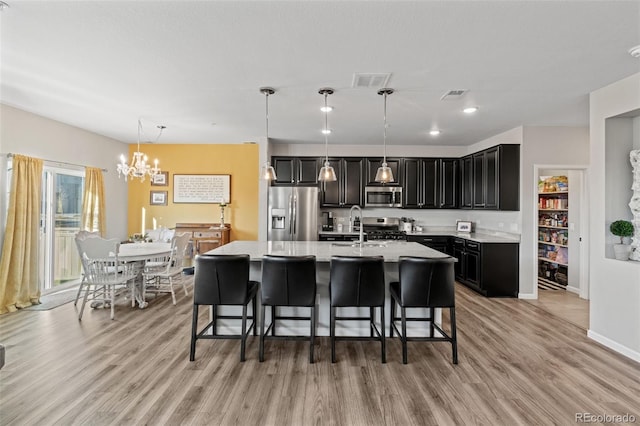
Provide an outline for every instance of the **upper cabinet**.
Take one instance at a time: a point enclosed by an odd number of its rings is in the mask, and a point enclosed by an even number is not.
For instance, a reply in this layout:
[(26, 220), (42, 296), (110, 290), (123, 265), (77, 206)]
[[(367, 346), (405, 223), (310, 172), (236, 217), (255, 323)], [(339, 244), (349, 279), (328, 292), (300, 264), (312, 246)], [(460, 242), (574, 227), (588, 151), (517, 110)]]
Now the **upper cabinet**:
[(458, 160), (459, 164), (460, 190), (459, 207), (463, 209), (471, 209), (473, 206), (473, 156), (469, 155)]
[(404, 162), (403, 208), (457, 208), (458, 198), (458, 159), (422, 158), (408, 158)]
[(462, 182), (460, 207), (465, 208), (496, 210), (519, 210), (519, 166), (520, 160), (519, 145), (499, 145), (460, 159), (461, 170), (460, 175)]
[[(395, 182), (383, 185), (403, 187), (402, 202), (403, 208), (479, 209), (488, 210), (519, 210), (520, 158), (520, 146), (513, 144), (503, 144), (460, 158), (388, 158), (387, 162), (393, 173)], [(336, 172), (337, 182), (318, 182), (319, 170), (324, 161), (324, 157), (295, 157), (273, 156), (272, 162), (278, 177), (271, 185), (278, 186), (320, 186), (321, 207), (350, 207), (354, 205), (364, 206), (364, 186), (383, 186), (375, 181), (375, 174), (383, 158), (337, 157), (329, 159)]]
[(333, 182), (320, 182), (320, 198), (322, 207), (350, 207), (354, 205), (363, 205), (363, 185), (364, 159), (348, 157), (346, 158), (330, 158), (329, 160), (336, 173), (337, 180)]
[(366, 182), (365, 186), (402, 186), (402, 177), (401, 166), (402, 162), (401, 159), (395, 158), (387, 158), (386, 161), (393, 174), (394, 182), (386, 183), (375, 182), (376, 172), (381, 165), (384, 158), (380, 157), (378, 158), (365, 158)]
[(275, 186), (316, 186), (318, 183), (318, 177), (320, 165), (320, 159), (313, 157), (272, 157), (272, 164), (276, 171), (277, 179), (271, 183)]

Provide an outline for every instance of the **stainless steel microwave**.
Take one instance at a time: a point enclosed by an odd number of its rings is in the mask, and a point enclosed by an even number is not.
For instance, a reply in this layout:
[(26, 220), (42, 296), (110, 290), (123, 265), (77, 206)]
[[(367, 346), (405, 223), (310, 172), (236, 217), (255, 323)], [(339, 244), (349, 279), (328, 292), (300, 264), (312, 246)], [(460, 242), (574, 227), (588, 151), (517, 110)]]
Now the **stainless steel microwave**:
[(365, 189), (365, 207), (402, 207), (402, 187), (379, 187), (367, 186)]

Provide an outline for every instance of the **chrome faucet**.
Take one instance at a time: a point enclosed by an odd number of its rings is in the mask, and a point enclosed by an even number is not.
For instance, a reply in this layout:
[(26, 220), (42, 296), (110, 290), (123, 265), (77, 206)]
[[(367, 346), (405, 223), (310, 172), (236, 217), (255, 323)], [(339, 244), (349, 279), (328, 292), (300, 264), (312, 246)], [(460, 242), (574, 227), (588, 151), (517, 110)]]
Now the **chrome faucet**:
[(353, 230), (354, 223), (353, 216), (353, 211), (357, 209), (360, 213), (360, 217), (359, 238), (359, 244), (362, 246), (364, 242), (363, 223), (363, 215), (361, 207), (358, 205), (353, 205), (350, 210), (349, 221), (351, 229)]

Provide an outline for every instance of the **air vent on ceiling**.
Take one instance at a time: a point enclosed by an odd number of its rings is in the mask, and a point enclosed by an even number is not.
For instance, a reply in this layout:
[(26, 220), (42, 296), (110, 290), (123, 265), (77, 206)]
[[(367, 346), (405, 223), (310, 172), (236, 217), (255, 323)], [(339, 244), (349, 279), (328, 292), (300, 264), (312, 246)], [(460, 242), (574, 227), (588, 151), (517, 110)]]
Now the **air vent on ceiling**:
[(468, 91), (463, 89), (462, 89), (459, 89), (455, 90), (450, 90), (443, 95), (440, 99), (443, 100), (454, 100), (459, 99)]
[(381, 88), (386, 87), (389, 80), (391, 76), (391, 73), (354, 73), (353, 77), (352, 86), (354, 88)]

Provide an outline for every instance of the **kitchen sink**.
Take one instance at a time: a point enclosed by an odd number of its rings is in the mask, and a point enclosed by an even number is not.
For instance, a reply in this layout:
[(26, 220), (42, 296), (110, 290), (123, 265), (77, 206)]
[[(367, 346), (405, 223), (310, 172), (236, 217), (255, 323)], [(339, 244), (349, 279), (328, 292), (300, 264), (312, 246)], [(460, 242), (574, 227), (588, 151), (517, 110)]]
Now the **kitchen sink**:
[[(343, 243), (332, 243), (333, 246), (340, 247), (360, 247), (360, 243), (356, 242), (345, 242)], [(381, 242), (364, 242), (361, 247), (387, 247), (387, 243)]]

